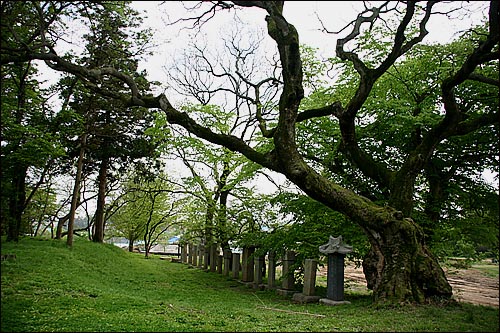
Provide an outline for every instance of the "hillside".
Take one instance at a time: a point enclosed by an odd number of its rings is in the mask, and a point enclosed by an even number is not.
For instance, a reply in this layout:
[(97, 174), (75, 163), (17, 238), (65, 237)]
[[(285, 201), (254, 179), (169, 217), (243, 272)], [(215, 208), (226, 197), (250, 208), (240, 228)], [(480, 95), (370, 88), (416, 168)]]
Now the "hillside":
[(498, 331), (498, 309), (473, 305), (374, 307), (366, 295), (346, 294), (346, 298), (353, 303), (348, 305), (333, 307), (318, 304), (300, 305), (278, 295), (273, 291), (255, 291), (230, 278), (158, 258), (144, 259), (143, 255), (124, 251), (112, 245), (99, 244), (77, 239), (73, 249), (68, 249), (63, 241), (24, 238), (18, 244), (2, 242), (2, 255), (15, 254), (16, 258), (1, 261), (1, 331), (221, 331), (437, 331)]

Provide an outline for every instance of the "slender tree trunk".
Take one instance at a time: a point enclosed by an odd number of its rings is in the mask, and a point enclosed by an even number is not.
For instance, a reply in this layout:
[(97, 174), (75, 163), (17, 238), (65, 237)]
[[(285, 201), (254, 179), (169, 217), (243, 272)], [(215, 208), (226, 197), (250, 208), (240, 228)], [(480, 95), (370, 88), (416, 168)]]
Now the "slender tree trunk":
[(81, 136), (80, 150), (77, 165), (77, 169), (74, 186), (71, 204), (70, 214), (68, 223), (67, 246), (72, 247), (73, 243), (73, 234), (75, 217), (76, 213), (76, 209), (79, 201), (80, 192), (81, 174), (82, 176), (83, 163), (87, 134), (85, 133)]
[(27, 171), (27, 167), (20, 167), (17, 171), (13, 173), (12, 186), (12, 192), (9, 197), (8, 227), (7, 241), (13, 241), (18, 242), (21, 231), (22, 221), (22, 215), (24, 210), (26, 198), (26, 183), (25, 185)]
[(69, 218), (69, 213), (64, 216), (65, 217), (59, 218), (59, 220), (56, 229), (56, 234), (55, 239), (61, 239), (62, 237), (62, 231), (64, 224)]
[(95, 242), (104, 243), (104, 215), (105, 211), (104, 208), (105, 204), (106, 188), (108, 162), (107, 157), (102, 159), (100, 166), (98, 180), (98, 194), (96, 211), (95, 216), (95, 221), (93, 239), (91, 239)]

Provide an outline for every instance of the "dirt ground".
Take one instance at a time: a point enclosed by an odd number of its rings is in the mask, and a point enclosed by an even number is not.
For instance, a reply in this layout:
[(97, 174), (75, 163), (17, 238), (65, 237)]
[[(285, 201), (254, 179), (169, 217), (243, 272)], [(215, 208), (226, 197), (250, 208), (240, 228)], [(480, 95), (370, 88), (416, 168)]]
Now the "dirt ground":
[[(472, 268), (466, 269), (460, 269), (452, 268), (448, 269), (444, 268), (446, 274), (449, 282), (452, 286), (453, 290), (453, 296), (457, 301), (489, 306), (499, 307), (499, 280), (485, 275), (476, 269)], [(350, 263), (345, 268), (344, 272), (345, 280), (348, 285), (347, 290), (368, 291), (366, 287), (366, 281), (361, 267), (356, 268), (354, 264)], [(322, 275), (326, 276), (326, 267), (322, 267), (318, 275)]]

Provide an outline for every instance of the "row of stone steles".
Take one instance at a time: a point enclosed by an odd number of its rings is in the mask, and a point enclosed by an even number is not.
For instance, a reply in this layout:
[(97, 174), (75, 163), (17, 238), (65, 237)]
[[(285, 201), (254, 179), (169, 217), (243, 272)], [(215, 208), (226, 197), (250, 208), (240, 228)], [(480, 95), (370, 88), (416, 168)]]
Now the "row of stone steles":
[(275, 289), (279, 295), (292, 296), (293, 301), (299, 303), (313, 303), (318, 302), (328, 305), (337, 305), (351, 303), (344, 300), (344, 258), (346, 253), (352, 251), (352, 247), (342, 242), (342, 236), (336, 238), (330, 237), (329, 242), (319, 248), (320, 252), (327, 255), (328, 259), (327, 284), (327, 294), (325, 298), (315, 295), (315, 289), (317, 266), (317, 259), (305, 259), (304, 264), (304, 279), (302, 292), (295, 290), (295, 279), (292, 269), (296, 259), (296, 252), (287, 250), (282, 260), (282, 282), (280, 287), (276, 286), (276, 260), (274, 252), (268, 252), (267, 257), (267, 284), (262, 283), (266, 272), (266, 255), (254, 256), (256, 247), (244, 247), (242, 253), (235, 253), (225, 249), (221, 255), (217, 245), (206, 246), (190, 244), (186, 244), (181, 247), (181, 262), (202, 269), (231, 277), (255, 289)]

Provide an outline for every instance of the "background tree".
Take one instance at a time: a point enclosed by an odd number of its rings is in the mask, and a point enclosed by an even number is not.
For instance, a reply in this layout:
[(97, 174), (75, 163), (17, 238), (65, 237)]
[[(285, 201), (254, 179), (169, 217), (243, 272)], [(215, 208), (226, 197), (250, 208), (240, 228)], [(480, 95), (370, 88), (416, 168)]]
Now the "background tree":
[(148, 258), (151, 249), (160, 237), (168, 232), (173, 232), (176, 227), (182, 223), (182, 219), (176, 219), (181, 212), (184, 200), (181, 198), (177, 197), (177, 192), (164, 174), (160, 173), (156, 175), (151, 174), (147, 175), (137, 172), (130, 175), (126, 181), (123, 189), (124, 193), (118, 199), (118, 207), (115, 213), (110, 218), (110, 231), (113, 236), (121, 236), (129, 239), (129, 252), (133, 251), (133, 242), (140, 239), (144, 240), (145, 253), (145, 257)]

